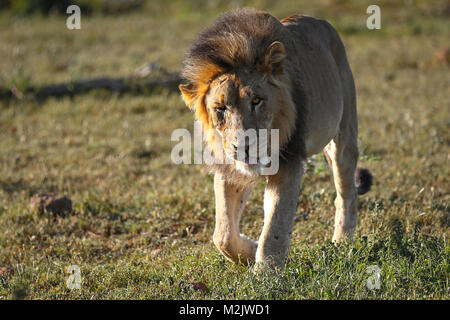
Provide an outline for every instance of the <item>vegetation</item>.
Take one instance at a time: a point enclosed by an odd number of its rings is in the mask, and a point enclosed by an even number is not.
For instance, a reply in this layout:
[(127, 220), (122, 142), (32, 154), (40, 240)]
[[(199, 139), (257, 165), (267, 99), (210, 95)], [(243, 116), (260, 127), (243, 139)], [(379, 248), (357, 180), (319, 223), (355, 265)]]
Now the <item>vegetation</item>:
[[(368, 30), (365, 25), (367, 6), (374, 1), (232, 1), (147, 1), (140, 10), (121, 15), (81, 15), (82, 30), (66, 30), (64, 15), (30, 15), (25, 18), (6, 11), (0, 13), (0, 86), (24, 91), (30, 85), (42, 85), (96, 76), (126, 77), (145, 62), (157, 62), (170, 71), (180, 70), (184, 53), (198, 33), (219, 14), (234, 7), (251, 6), (266, 10), (280, 18), (297, 12), (327, 19), (338, 29), (345, 43), (357, 86), (361, 166), (369, 168), (375, 176), (373, 190), (360, 198), (359, 222), (354, 241), (337, 247), (330, 244), (333, 228), (335, 194), (331, 174), (321, 154), (308, 161), (298, 208), (290, 255), (283, 275), (253, 275), (250, 268), (230, 264), (216, 250), (211, 241), (214, 224), (214, 208), (212, 178), (201, 165), (174, 165), (170, 159), (172, 131), (177, 128), (193, 129), (193, 114), (186, 108), (177, 92), (163, 89), (147, 94), (113, 94), (100, 90), (83, 95), (38, 101), (27, 96), (0, 101), (0, 298), (53, 299), (325, 299), (449, 299), (449, 175), (450, 111), (448, 51), (448, 6), (445, 1), (377, 1), (382, 13), (382, 30)], [(30, 209), (30, 199), (34, 194), (50, 192), (65, 195), (74, 201), (71, 215), (40, 214)], [(260, 183), (252, 194), (242, 220), (242, 231), (256, 240), (263, 224), (262, 194), (264, 185)], [(72, 290), (67, 288), (68, 268), (72, 264), (81, 268), (81, 288)], [(381, 288), (372, 290), (368, 288), (371, 266), (379, 266)], [(203, 282), (210, 290), (198, 290), (193, 282)]]
[(144, 4), (144, 0), (125, 0), (127, 1), (119, 0), (3, 0), (0, 4), (0, 9), (5, 9), (16, 15), (26, 15), (39, 13), (44, 15), (53, 14), (65, 14), (68, 6), (73, 4), (79, 6), (83, 12), (88, 14), (95, 13), (119, 14), (128, 12), (130, 10), (138, 9)]

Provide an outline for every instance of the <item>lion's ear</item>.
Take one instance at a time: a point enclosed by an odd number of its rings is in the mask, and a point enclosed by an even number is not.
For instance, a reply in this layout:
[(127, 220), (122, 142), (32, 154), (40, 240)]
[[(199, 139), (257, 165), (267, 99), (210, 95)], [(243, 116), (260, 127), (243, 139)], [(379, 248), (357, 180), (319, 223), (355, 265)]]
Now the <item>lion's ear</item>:
[(182, 95), (182, 97), (187, 106), (191, 109), (195, 109), (195, 101), (197, 97), (197, 86), (193, 84), (189, 83), (190, 84), (181, 84), (179, 85), (179, 89)]
[(277, 41), (271, 43), (267, 49), (265, 55), (264, 59), (264, 63), (267, 68), (273, 72), (277, 73), (277, 72), (281, 71), (282, 62), (283, 62), (286, 56), (286, 51), (284, 46), (281, 42)]

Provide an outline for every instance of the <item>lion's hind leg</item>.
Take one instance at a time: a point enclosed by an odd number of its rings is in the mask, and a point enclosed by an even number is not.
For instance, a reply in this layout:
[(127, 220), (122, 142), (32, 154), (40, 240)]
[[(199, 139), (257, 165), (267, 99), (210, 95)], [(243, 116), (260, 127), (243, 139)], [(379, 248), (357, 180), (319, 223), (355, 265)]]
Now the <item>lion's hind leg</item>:
[(254, 261), (257, 247), (257, 243), (243, 235), (240, 234), (239, 229), (240, 218), (245, 206), (245, 204), (251, 192), (251, 187), (245, 188), (234, 185), (227, 182), (220, 173), (216, 173), (214, 179), (214, 185), (216, 201), (216, 223), (213, 238), (213, 242), (222, 254), (229, 260), (236, 263), (248, 263)]
[(335, 215), (335, 226), (332, 240), (336, 243), (341, 242), (345, 236), (352, 237), (357, 221), (357, 190), (355, 184), (355, 172), (357, 165), (358, 156), (357, 139), (356, 134), (352, 133), (348, 127), (343, 130), (325, 147), (324, 151), (333, 173), (335, 187), (337, 195), (335, 201), (336, 212)]

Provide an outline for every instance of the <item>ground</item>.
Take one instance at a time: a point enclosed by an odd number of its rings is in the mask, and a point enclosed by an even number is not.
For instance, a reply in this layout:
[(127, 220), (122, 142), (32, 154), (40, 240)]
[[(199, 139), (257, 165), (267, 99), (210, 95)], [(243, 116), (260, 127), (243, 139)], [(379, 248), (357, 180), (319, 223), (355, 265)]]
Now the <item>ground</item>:
[[(237, 6), (251, 6), (266, 10), (280, 19), (296, 12), (326, 19), (337, 28), (345, 44), (357, 87), (359, 120), (360, 166), (369, 168), (375, 177), (372, 192), (360, 197), (359, 221), (354, 241), (337, 247), (331, 245), (335, 192), (330, 171), (321, 154), (307, 161), (290, 253), (284, 274), (254, 276), (249, 268), (228, 263), (213, 246), (214, 210), (213, 179), (201, 165), (174, 165), (169, 155), (175, 143), (170, 141), (171, 132), (178, 127), (193, 130), (193, 114), (186, 108), (177, 92), (164, 90), (141, 95), (127, 94), (119, 95), (101, 91), (66, 98), (51, 98), (40, 101), (27, 97), (0, 101), (0, 298), (55, 299), (435, 299), (449, 299), (449, 226), (450, 94), (450, 75), (445, 53), (449, 40), (448, 15), (449, 6), (447, 2), (391, 1), (261, 1), (226, 1), (151, 1), (143, 9), (128, 14), (82, 16), (82, 30), (66, 30), (64, 16), (14, 16), (0, 11), (0, 85), (24, 89), (31, 84), (41, 85), (95, 76), (127, 76), (146, 61), (157, 62), (170, 71), (180, 71), (183, 56), (196, 34), (222, 12)], [(73, 201), (73, 213), (65, 215), (41, 214), (29, 209), (33, 194), (50, 192), (67, 196)], [(263, 224), (263, 183), (252, 193), (241, 224), (244, 232), (256, 240)], [(375, 2), (381, 7), (381, 30), (368, 30), (366, 8)], [(80, 268), (81, 288), (72, 290), (67, 287), (68, 269), (72, 264)], [(380, 271), (380, 288), (373, 288), (376, 268)]]

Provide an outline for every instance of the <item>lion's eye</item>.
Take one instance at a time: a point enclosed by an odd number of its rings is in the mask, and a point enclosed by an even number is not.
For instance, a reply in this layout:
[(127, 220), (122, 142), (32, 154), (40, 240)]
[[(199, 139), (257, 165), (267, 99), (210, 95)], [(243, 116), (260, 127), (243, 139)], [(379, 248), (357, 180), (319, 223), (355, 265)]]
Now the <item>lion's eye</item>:
[(262, 99), (258, 97), (253, 97), (255, 98), (252, 98), (251, 102), (253, 106), (255, 106), (259, 104), (262, 100)]

